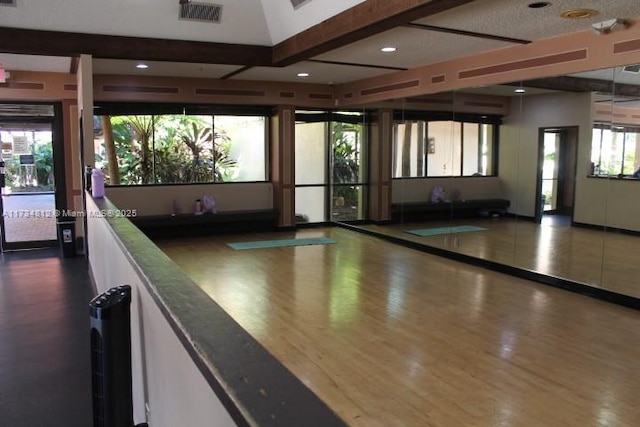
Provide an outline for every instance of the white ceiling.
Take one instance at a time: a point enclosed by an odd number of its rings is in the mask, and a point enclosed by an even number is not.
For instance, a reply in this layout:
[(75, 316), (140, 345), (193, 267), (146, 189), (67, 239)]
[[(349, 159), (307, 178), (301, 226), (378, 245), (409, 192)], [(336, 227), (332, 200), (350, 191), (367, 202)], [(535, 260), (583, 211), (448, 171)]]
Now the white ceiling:
[[(197, 0), (223, 5), (221, 24), (213, 24), (178, 20), (178, 0), (17, 0), (17, 7), (0, 7), (0, 26), (8, 27), (202, 41), (272, 46), (364, 0), (311, 0), (295, 10), (289, 0)], [(285, 67), (254, 67), (235, 75), (233, 79), (327, 83), (342, 83), (397, 71), (381, 67), (410, 68), (515, 45), (511, 42), (404, 27), (398, 27), (314, 57), (313, 60), (339, 62), (343, 65), (304, 61)], [(477, 0), (471, 3), (414, 22), (422, 24), (532, 41), (577, 31), (589, 30), (592, 24), (613, 18), (636, 19), (640, 16), (640, 0), (552, 0), (550, 7), (535, 9), (527, 7), (534, 0)], [(218, 78), (237, 70), (242, 66), (151, 62), (149, 69), (142, 71), (135, 69), (136, 61), (94, 59), (94, 72), (101, 74), (131, 74), (185, 76)], [(0, 53), (0, 60), (7, 70), (28, 70), (69, 72), (71, 64), (70, 58), (33, 57)], [(595, 18), (570, 21), (559, 16), (561, 11), (573, 8), (593, 8), (600, 12)], [(387, 44), (399, 48), (394, 54), (384, 54), (379, 49)], [(311, 75), (303, 79), (296, 76), (301, 70)]]

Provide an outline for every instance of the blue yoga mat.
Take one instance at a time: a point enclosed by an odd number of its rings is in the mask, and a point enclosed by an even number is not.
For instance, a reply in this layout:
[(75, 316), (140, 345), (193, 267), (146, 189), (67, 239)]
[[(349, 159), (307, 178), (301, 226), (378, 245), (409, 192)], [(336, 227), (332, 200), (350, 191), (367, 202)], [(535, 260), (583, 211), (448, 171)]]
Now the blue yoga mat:
[(407, 233), (419, 236), (432, 236), (446, 234), (479, 231), (483, 231), (487, 230), (487, 228), (465, 225), (460, 226), (456, 226), (435, 228), (426, 229), (410, 230), (404, 231)]
[(272, 248), (292, 246), (324, 245), (336, 243), (335, 240), (324, 237), (317, 238), (284, 239), (274, 240), (270, 240), (246, 242), (228, 243), (228, 246), (236, 250), (262, 249), (267, 248)]

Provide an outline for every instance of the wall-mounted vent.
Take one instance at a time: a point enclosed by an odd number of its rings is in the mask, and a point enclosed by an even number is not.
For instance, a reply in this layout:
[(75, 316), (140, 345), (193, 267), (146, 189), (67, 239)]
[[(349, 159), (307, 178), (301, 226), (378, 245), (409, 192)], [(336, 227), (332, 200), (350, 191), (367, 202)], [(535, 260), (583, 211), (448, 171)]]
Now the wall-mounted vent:
[(628, 65), (623, 67), (623, 71), (627, 73), (640, 74), (640, 64), (635, 64), (633, 65)]
[(208, 3), (194, 2), (180, 3), (180, 12), (179, 19), (213, 23), (220, 23), (222, 10), (222, 6)]
[(0, 6), (14, 6), (15, 8), (17, 0), (0, 0)]
[(295, 10), (302, 6), (311, 1), (312, 0), (290, 0)]

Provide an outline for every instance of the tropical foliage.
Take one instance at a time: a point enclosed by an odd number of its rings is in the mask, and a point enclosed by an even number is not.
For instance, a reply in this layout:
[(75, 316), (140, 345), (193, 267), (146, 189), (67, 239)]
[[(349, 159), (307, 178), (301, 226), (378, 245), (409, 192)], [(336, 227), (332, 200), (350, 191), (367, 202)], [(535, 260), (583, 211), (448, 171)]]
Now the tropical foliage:
[[(118, 116), (110, 117), (111, 133), (118, 166), (119, 180), (108, 177), (108, 183), (129, 185), (136, 184), (197, 183), (204, 182), (221, 182), (231, 180), (237, 171), (237, 162), (230, 157), (231, 142), (222, 129), (214, 131), (210, 117), (204, 116), (172, 115), (150, 116), (139, 115), (135, 116)], [(105, 131), (102, 154), (108, 152), (110, 139)], [(108, 160), (101, 154), (97, 154), (96, 164), (108, 164)]]
[(51, 142), (34, 144), (33, 149), (33, 155), (34, 165), (21, 165), (20, 160), (20, 156), (14, 156), (10, 159), (5, 160), (7, 186), (9, 186), (13, 192), (22, 192), (49, 191), (55, 188), (53, 169), (53, 152)]
[(359, 203), (358, 198), (358, 190), (359, 186), (355, 185), (360, 181), (360, 150), (358, 144), (363, 132), (361, 124), (354, 124), (337, 122), (333, 122), (332, 167), (333, 187), (334, 209), (334, 214), (338, 215), (335, 219), (341, 220), (358, 219), (351, 216), (355, 215), (357, 218), (357, 211), (353, 211), (352, 207), (357, 207)]

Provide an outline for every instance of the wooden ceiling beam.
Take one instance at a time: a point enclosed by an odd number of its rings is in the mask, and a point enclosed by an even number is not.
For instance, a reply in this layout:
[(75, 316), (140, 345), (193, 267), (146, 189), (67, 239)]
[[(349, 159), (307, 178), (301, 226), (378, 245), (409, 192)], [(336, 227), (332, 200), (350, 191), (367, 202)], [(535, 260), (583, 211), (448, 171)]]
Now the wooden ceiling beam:
[(263, 46), (231, 44), (119, 36), (35, 30), (0, 27), (0, 52), (19, 54), (63, 56), (76, 56), (82, 54), (90, 54), (95, 58), (203, 63), (251, 66), (268, 66), (271, 61), (271, 47)]
[(475, 1), (475, 0), (367, 0), (298, 34), (274, 46), (272, 66), (286, 66), (301, 61), (393, 28), (429, 16)]
[(615, 94), (615, 96), (640, 97), (640, 86), (615, 82), (606, 80), (568, 76), (558, 76), (552, 77), (528, 80), (521, 83), (507, 83), (504, 85), (516, 86), (520, 86), (544, 89), (573, 92), (597, 92), (605, 94)]

